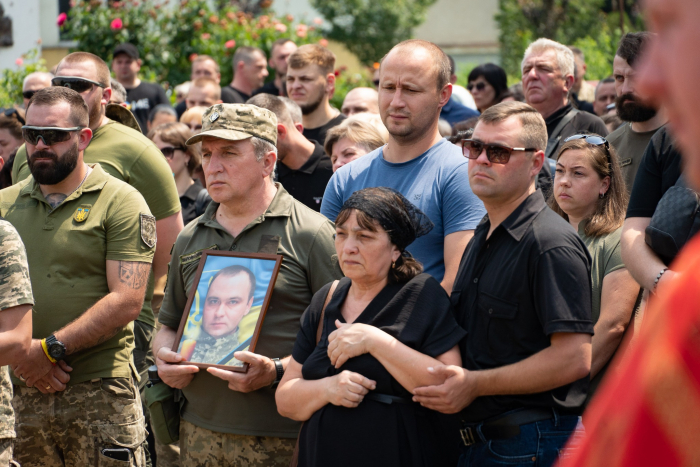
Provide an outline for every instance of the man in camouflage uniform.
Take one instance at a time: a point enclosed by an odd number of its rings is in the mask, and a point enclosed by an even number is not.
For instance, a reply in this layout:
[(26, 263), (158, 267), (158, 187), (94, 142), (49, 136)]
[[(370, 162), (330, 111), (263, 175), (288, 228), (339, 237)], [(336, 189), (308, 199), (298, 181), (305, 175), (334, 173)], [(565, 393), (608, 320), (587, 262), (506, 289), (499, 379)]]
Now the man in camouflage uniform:
[(8, 369), (5, 365), (14, 364), (27, 353), (31, 340), (32, 324), (30, 311), (34, 301), (29, 276), (25, 248), (17, 232), (11, 224), (4, 219), (0, 219), (0, 466), (4, 467), (10, 465), (12, 457), (12, 446), (15, 435), (14, 422), (14, 414), (11, 403), (12, 389)]
[[(208, 108), (203, 117), (203, 132), (188, 140), (187, 145), (202, 142), (202, 164), (212, 202), (198, 221), (188, 224), (178, 237), (172, 254), (164, 300), (159, 317), (162, 326), (153, 342), (160, 378), (171, 387), (181, 388), (186, 401), (181, 413), (180, 435), (181, 461), (183, 467), (225, 466), (289, 466), (300, 424), (279, 415), (275, 402), (275, 388), (282, 376), (299, 329), (299, 320), (315, 292), (329, 282), (342, 276), (335, 256), (333, 223), (294, 199), (272, 178), (276, 164), (277, 118), (269, 110), (246, 104), (218, 104)], [(250, 365), (246, 374), (213, 368), (201, 372), (197, 366), (175, 364), (186, 359), (172, 349), (203, 249), (216, 249), (249, 253), (279, 254), (283, 258), (254, 352), (237, 351), (235, 358)], [(231, 331), (231, 320), (225, 328)]]
[(26, 246), (29, 270), (35, 272), (31, 280), (35, 298), (33, 338), (28, 354), (11, 366), (17, 434), (14, 457), (24, 467), (111, 465), (143, 466), (145, 462), (144, 442), (146, 433), (133, 360), (134, 338), (133, 321), (139, 314), (145, 295), (156, 242), (155, 220), (143, 198), (136, 189), (106, 173), (99, 164), (85, 164), (82, 153), (92, 139), (87, 106), (79, 93), (64, 87), (50, 87), (37, 92), (29, 102), (23, 132), (32, 177), (0, 192), (0, 214), (14, 225)]

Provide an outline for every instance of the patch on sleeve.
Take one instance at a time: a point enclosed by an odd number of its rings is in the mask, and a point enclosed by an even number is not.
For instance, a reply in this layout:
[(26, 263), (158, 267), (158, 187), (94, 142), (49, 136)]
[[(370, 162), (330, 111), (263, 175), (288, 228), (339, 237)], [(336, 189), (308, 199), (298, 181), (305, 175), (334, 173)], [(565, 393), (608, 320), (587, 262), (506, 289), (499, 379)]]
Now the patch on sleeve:
[(154, 216), (149, 215), (141, 213), (140, 216), (140, 226), (141, 238), (146, 245), (150, 248), (154, 248), (156, 244), (157, 239), (156, 232), (156, 220)]

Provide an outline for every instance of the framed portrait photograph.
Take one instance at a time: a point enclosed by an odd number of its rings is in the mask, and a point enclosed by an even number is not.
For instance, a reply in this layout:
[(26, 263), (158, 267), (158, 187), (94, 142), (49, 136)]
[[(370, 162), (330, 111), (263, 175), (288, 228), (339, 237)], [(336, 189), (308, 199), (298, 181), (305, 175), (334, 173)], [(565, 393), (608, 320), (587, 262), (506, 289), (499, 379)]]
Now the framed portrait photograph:
[(192, 364), (202, 368), (215, 367), (231, 371), (247, 372), (248, 364), (235, 359), (234, 353), (242, 350), (254, 351), (282, 260), (282, 255), (205, 250), (202, 254), (173, 348), (186, 359), (181, 364)]

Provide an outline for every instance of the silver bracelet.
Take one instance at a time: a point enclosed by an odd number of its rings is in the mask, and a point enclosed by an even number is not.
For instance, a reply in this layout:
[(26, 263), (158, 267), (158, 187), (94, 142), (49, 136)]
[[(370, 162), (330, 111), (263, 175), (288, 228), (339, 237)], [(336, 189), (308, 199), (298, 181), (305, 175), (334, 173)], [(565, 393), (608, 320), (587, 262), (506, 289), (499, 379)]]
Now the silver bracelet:
[(653, 287), (651, 291), (652, 293), (656, 293), (656, 290), (661, 277), (668, 269), (667, 267), (664, 267), (658, 274), (654, 282)]

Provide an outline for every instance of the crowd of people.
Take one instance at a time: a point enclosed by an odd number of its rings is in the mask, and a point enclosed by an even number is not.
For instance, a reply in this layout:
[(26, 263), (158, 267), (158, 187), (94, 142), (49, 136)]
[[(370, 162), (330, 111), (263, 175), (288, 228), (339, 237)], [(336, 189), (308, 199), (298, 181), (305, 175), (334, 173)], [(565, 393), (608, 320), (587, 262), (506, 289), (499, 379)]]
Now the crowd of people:
[[(697, 423), (683, 419), (699, 407), (687, 375), (697, 374), (697, 240), (681, 250), (700, 226), (697, 200), (700, 122), (693, 111), (700, 95), (690, 77), (700, 71), (700, 57), (692, 48), (700, 7), (690, 0), (647, 1), (652, 32), (627, 33), (619, 42), (610, 77), (593, 84), (585, 80), (585, 58), (581, 50), (541, 37), (528, 46), (522, 61), (522, 82), (509, 88), (505, 70), (492, 62), (473, 68), (463, 88), (457, 82), (455, 61), (430, 41), (408, 40), (395, 45), (381, 61), (374, 87), (348, 91), (340, 110), (333, 107), (335, 56), (325, 47), (278, 40), (267, 57), (258, 47), (240, 46), (233, 55), (233, 82), (221, 86), (220, 64), (205, 54), (193, 58), (190, 81), (176, 86), (174, 107), (159, 84), (141, 81), (139, 50), (129, 43), (116, 45), (110, 63), (88, 52), (70, 53), (49, 73), (33, 73), (23, 81), (24, 106), (0, 113), (0, 366), (0, 445), (0, 466), (348, 466), (633, 465), (678, 458), (676, 465), (695, 465), (700, 452), (691, 441)], [(204, 251), (275, 254), (283, 258), (254, 350), (237, 350), (233, 356), (248, 366), (245, 372), (195, 365), (177, 350), (178, 329), (194, 293)], [(154, 385), (167, 389), (161, 402), (175, 407), (167, 442), (152, 399)], [(649, 400), (677, 393), (685, 396), (662, 422), (649, 415)], [(681, 441), (658, 447), (650, 437), (667, 429)], [(248, 294), (256, 286), (253, 272), (238, 268), (226, 277), (250, 276)], [(663, 344), (667, 360), (648, 361)]]

